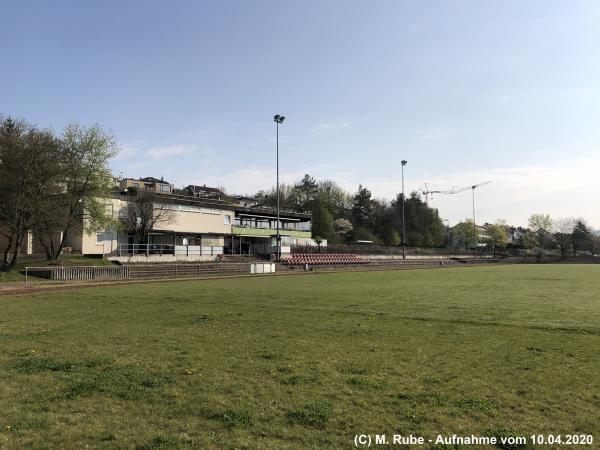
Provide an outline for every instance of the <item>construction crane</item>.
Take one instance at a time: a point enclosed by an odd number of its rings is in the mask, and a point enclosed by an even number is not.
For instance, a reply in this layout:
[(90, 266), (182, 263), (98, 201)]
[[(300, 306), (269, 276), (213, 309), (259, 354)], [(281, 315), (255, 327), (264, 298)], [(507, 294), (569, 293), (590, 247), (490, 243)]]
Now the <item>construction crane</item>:
[(456, 193), (453, 188), (452, 190), (430, 190), (427, 184), (428, 183), (424, 183), (425, 189), (420, 188), (419, 190), (421, 191), (423, 195), (425, 200), (425, 203), (428, 207), (428, 202), (431, 195), (431, 199), (433, 199), (433, 194), (452, 194)]
[(479, 246), (479, 241), (477, 237), (476, 226), (475, 203), (475, 189), (482, 186), (492, 183), (492, 181), (487, 181), (480, 183), (465, 187), (453, 192), (454, 193), (459, 193), (471, 189), (472, 191), (472, 206), (473, 228), (473, 237), (475, 257), (477, 254), (477, 249)]

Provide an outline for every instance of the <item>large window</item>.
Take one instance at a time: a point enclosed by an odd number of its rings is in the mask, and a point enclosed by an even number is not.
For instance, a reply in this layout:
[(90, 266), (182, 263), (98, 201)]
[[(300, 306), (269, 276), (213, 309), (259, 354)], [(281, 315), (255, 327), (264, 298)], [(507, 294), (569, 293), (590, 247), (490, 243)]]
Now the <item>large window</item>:
[(230, 220), (230, 215), (224, 215), (224, 223), (225, 225), (229, 225), (231, 223)]
[(170, 186), (168, 185), (160, 185), (160, 191), (163, 192), (170, 192)]

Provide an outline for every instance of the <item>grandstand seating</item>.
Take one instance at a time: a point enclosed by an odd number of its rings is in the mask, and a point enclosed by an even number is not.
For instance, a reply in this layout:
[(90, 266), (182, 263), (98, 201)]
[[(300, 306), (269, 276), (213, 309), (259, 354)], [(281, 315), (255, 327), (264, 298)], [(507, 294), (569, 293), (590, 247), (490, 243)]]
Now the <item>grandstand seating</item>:
[(290, 257), (286, 258), (281, 261), (282, 264), (290, 266), (316, 265), (352, 265), (367, 264), (370, 262), (366, 259), (362, 258), (355, 254), (334, 253), (330, 254), (319, 254), (305, 253), (303, 254), (295, 254)]

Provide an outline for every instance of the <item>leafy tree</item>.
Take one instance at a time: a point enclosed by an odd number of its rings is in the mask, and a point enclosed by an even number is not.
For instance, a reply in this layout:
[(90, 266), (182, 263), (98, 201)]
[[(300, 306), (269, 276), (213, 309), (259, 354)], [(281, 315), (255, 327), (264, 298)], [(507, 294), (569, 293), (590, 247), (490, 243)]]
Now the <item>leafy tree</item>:
[(354, 242), (359, 241), (370, 241), (375, 244), (379, 243), (378, 238), (370, 231), (364, 227), (358, 227), (352, 231), (352, 239)]
[(382, 240), (385, 245), (393, 246), (397, 246), (401, 244), (401, 240), (400, 233), (396, 230), (392, 228), (385, 228), (381, 237)]
[(473, 242), (473, 235), (478, 231), (474, 226), (473, 220), (467, 218), (453, 227), (454, 236), (458, 238), (457, 241), (462, 241), (465, 246), (465, 251), (469, 251), (470, 244), (474, 243)]
[[(421, 199), (417, 192), (412, 192), (409, 198), (406, 199), (405, 204), (406, 242), (408, 246), (413, 246), (434, 247), (443, 245), (445, 239), (446, 231), (443, 223), (436, 209), (430, 208)], [(402, 194), (399, 194), (391, 206), (395, 213), (396, 228), (400, 234), (402, 230)]]
[(387, 204), (385, 201), (378, 200), (374, 201), (373, 216), (373, 228), (376, 234), (385, 245), (390, 245), (395, 246), (401, 243), (400, 231), (401, 219), (396, 209)]
[(577, 256), (577, 251), (584, 250), (589, 250), (591, 246), (592, 234), (590, 229), (582, 218), (581, 218), (576, 221), (573, 229), (572, 236), (572, 242), (573, 252), (574, 256)]
[(599, 252), (600, 254), (600, 234), (597, 233), (599, 232), (594, 232), (591, 234), (590, 243), (590, 249), (592, 253), (593, 256), (596, 256)]
[(538, 247), (537, 234), (530, 230), (526, 230), (520, 237), (520, 243), (525, 251), (525, 259), (527, 259), (528, 251)]
[(312, 203), (316, 196), (318, 188), (316, 180), (306, 173), (302, 180), (294, 185), (292, 192), (295, 210), (299, 212), (308, 212), (311, 208)]
[(60, 148), (58, 162), (60, 166), (60, 176), (59, 183), (62, 188), (53, 198), (50, 206), (39, 219), (33, 228), (41, 235), (45, 235), (47, 240), (52, 241), (55, 234), (60, 231), (61, 237), (56, 248), (45, 248), (50, 259), (56, 260), (60, 257), (62, 250), (70, 235), (76, 229), (81, 228), (86, 232), (97, 232), (113, 224), (112, 214), (107, 210), (106, 199), (114, 190), (114, 181), (108, 165), (109, 159), (117, 154), (117, 146), (114, 137), (99, 126), (84, 127), (74, 122), (66, 127), (60, 139)]
[(352, 211), (352, 221), (353, 225), (356, 230), (361, 229), (367, 230), (371, 224), (373, 202), (371, 198), (371, 192), (365, 187), (359, 184), (358, 192), (354, 197)]
[(344, 241), (346, 237), (353, 229), (351, 221), (347, 219), (343, 218), (339, 218), (334, 221), (335, 228), (338, 235), (340, 241)]
[(337, 242), (337, 236), (333, 217), (323, 202), (317, 201), (313, 203), (312, 214), (312, 234), (313, 238), (320, 237), (326, 239), (332, 243)]
[(495, 254), (496, 247), (505, 247), (508, 241), (508, 236), (505, 227), (497, 223), (493, 224), (488, 224), (486, 227), (487, 242), (492, 245), (493, 254)]
[(528, 222), (529, 228), (535, 233), (536, 233), (538, 244), (541, 248), (549, 248), (551, 244), (552, 238), (551, 232), (553, 227), (553, 222), (549, 215), (541, 213), (536, 213), (538, 214), (533, 214), (529, 217)]

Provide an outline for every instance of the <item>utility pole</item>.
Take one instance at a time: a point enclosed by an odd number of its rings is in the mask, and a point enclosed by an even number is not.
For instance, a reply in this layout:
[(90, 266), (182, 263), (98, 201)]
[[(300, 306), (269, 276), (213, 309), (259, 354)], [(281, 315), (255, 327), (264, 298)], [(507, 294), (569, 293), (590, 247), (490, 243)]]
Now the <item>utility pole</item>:
[(448, 238), (447, 236), (448, 242), (448, 255), (450, 254), (451, 248), (451, 240), (450, 233), (449, 220), (447, 219), (445, 219), (445, 221), (447, 224), (447, 232)]

